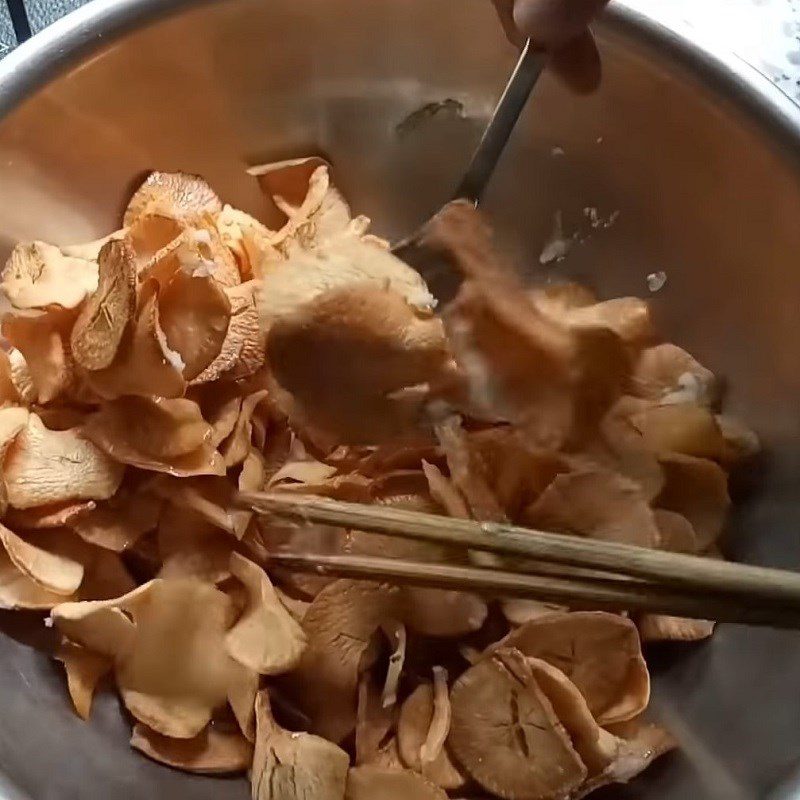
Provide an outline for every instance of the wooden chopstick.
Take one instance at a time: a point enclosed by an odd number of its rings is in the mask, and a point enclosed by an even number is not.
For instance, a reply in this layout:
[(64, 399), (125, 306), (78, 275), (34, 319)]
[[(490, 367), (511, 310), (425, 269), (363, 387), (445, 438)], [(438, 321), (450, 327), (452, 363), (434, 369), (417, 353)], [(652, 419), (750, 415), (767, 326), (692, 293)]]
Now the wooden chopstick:
[(676, 588), (699, 595), (715, 592), (755, 603), (766, 602), (800, 609), (800, 573), (778, 570), (577, 537), (534, 530), (505, 524), (476, 522), (390, 507), (344, 502), (320, 497), (274, 492), (242, 492), (236, 501), (262, 515), (349, 528), (436, 543), (517, 556), (549, 563), (562, 564), (644, 579), (655, 585)]
[(466, 591), (498, 596), (528, 598), (565, 604), (574, 609), (646, 612), (726, 622), (753, 624), (794, 629), (800, 628), (800, 609), (797, 605), (786, 607), (768, 602), (754, 602), (743, 597), (718, 594), (702, 596), (636, 582), (561, 578), (487, 569), (366, 556), (276, 553), (269, 556), (268, 565), (322, 575)]

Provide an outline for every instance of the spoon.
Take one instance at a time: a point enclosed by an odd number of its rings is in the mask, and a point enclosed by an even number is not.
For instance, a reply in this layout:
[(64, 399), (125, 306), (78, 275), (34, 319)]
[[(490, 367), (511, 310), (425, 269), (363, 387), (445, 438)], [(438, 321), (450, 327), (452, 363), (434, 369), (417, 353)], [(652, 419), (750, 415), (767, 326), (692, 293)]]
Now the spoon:
[[(518, 60), (466, 170), (452, 197), (452, 201), (467, 201), (477, 206), (502, 154), (519, 117), (546, 64), (546, 54), (535, 49), (529, 39), (523, 47)], [(397, 243), (392, 249), (393, 254), (417, 270), (425, 280), (434, 296), (442, 302), (451, 299), (454, 293), (454, 276), (451, 269), (442, 263), (440, 257), (430, 251), (420, 240), (424, 225), (411, 236)]]

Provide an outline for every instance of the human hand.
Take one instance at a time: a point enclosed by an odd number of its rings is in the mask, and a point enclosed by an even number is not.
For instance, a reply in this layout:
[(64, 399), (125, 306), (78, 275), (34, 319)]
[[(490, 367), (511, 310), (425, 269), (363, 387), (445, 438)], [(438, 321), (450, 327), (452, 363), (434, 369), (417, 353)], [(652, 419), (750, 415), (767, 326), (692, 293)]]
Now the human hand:
[(600, 79), (600, 61), (598, 52), (588, 27), (591, 20), (607, 4), (608, 0), (493, 0), (508, 38), (516, 44), (520, 44), (528, 37), (540, 48), (552, 51), (550, 65), (563, 80), (574, 90), (583, 94), (596, 88)]

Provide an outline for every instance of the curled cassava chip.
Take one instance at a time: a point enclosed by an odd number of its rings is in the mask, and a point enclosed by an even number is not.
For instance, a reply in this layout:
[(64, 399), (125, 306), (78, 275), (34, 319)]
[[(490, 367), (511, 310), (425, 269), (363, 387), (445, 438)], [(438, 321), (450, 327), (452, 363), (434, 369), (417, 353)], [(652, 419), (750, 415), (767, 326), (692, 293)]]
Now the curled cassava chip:
[(89, 295), (94, 292), (98, 284), (98, 266), (93, 260), (65, 255), (58, 247), (42, 242), (37, 241), (27, 244), (20, 244), (15, 247), (2, 272), (0, 287), (16, 309), (43, 309), (52, 305), (58, 305), (64, 308), (75, 308)]
[(154, 215), (179, 220), (190, 218), (203, 213), (217, 213), (222, 210), (222, 203), (207, 183), (200, 177), (179, 172), (169, 173), (154, 171), (146, 179), (130, 199), (124, 215), (123, 223), (127, 228), (145, 215)]
[(552, 614), (533, 619), (510, 633), (501, 641), (500, 646), (516, 648), (525, 655), (543, 660), (560, 669), (582, 693), (598, 723), (604, 725), (632, 719), (646, 708), (649, 699), (650, 685), (648, 671), (642, 655), (638, 633), (633, 622), (623, 617), (603, 612), (567, 612)]
[(113, 240), (103, 247), (98, 256), (99, 278), (97, 289), (82, 307), (72, 329), (70, 343), (72, 356), (79, 365), (88, 370), (103, 369), (110, 366), (114, 359), (128, 325), (135, 312), (136, 302), (136, 268), (132, 249), (125, 240)]
[(103, 398), (112, 399), (125, 395), (155, 396), (173, 398), (182, 396), (185, 390), (185, 382), (182, 376), (184, 365), (180, 355), (170, 349), (160, 325), (158, 305), (159, 289), (156, 280), (147, 280), (139, 290), (138, 305), (135, 319), (123, 338), (113, 363), (106, 368), (87, 373), (86, 378), (91, 388)]
[(90, 715), (93, 698), (99, 681), (112, 670), (113, 665), (110, 659), (93, 653), (79, 646), (67, 642), (62, 644), (55, 657), (64, 665), (66, 674), (69, 694), (76, 712), (81, 719), (88, 720)]
[(19, 571), (48, 592), (63, 596), (71, 595), (79, 588), (84, 576), (84, 565), (68, 557), (41, 548), (27, 541), (0, 523), (0, 542), (10, 560)]
[(231, 303), (223, 290), (211, 277), (192, 277), (181, 271), (176, 273), (163, 289), (159, 298), (160, 322), (170, 349), (178, 353), (184, 363), (183, 376), (189, 382), (208, 367), (219, 354), (226, 336), (231, 312)]
[(121, 483), (124, 467), (110, 458), (101, 450), (74, 430), (52, 431), (46, 429), (37, 414), (30, 414), (25, 427), (18, 435), (6, 458), (3, 476), (9, 504), (15, 508), (24, 509), (70, 500), (103, 500), (113, 496)]
[[(53, 307), (37, 317), (28, 317), (5, 315), (2, 324), (2, 334), (22, 355), (34, 389), (34, 397), (41, 403), (49, 403), (70, 388), (73, 378), (73, 367), (68, 345), (69, 331), (74, 319), (75, 311)], [(25, 390), (19, 387), (20, 395)]]
[(190, 739), (176, 739), (165, 736), (140, 723), (135, 723), (130, 745), (155, 761), (183, 771), (200, 774), (224, 774), (241, 772), (249, 768), (253, 755), (253, 746), (238, 732), (225, 732), (212, 725), (207, 727), (195, 737)]

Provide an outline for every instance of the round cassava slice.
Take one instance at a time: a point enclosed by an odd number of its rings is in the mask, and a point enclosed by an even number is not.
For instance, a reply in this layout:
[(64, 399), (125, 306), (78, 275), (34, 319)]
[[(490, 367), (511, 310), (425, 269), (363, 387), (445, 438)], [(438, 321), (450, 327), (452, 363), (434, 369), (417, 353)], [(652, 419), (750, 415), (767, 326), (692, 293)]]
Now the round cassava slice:
[(522, 654), (512, 649), (501, 649), (466, 671), (455, 683), (451, 692), (452, 720), (448, 744), (456, 759), (482, 787), (492, 794), (507, 800), (549, 800), (567, 796), (584, 781), (587, 771), (547, 698), (539, 686), (530, 665)]

